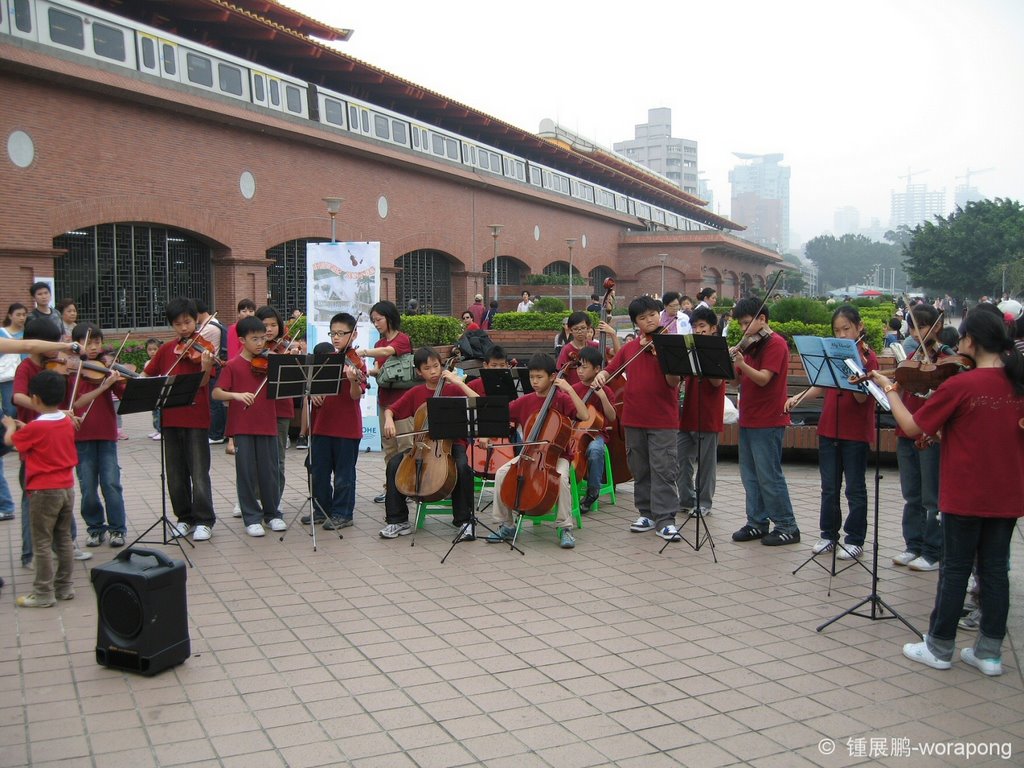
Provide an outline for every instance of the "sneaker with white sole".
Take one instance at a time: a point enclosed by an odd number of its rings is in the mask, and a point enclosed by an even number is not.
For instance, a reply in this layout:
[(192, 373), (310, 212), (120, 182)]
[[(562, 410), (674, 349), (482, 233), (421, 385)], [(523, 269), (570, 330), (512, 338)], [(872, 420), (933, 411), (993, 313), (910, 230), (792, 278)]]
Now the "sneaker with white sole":
[(271, 518), (268, 522), (271, 531), (278, 532), (282, 532), (287, 529), (287, 525), (283, 519), (279, 517), (274, 517), (276, 518)]
[(91, 552), (86, 551), (75, 548), (73, 555), (74, 560), (79, 561), (83, 561), (91, 559), (93, 555)]
[(644, 516), (639, 516), (635, 522), (631, 524), (629, 530), (632, 532), (646, 532), (655, 529), (655, 524), (653, 520)]
[(402, 523), (395, 523), (389, 524), (379, 531), (380, 538), (391, 539), (411, 534), (413, 531), (412, 526), (407, 522)]
[(1002, 674), (1001, 658), (989, 659), (984, 659), (978, 658), (975, 654), (974, 648), (968, 647), (961, 650), (960, 656), (962, 661), (976, 668), (984, 674), (988, 676), (998, 676)]
[(253, 537), (261, 537), (265, 536), (265, 530), (261, 523), (256, 523), (245, 526), (245, 530), (246, 534)]
[(476, 537), (475, 534), (474, 525), (466, 525), (460, 532), (457, 541), (461, 542), (464, 541), (475, 541)]
[(34, 593), (16, 597), (16, 605), (20, 607), (43, 608), (52, 607), (56, 602), (55, 597), (42, 597)]
[(232, 518), (242, 518), (242, 511), (239, 504), (234, 504), (232, 512)]
[(980, 608), (974, 608), (969, 611), (959, 619), (958, 624), (959, 628), (969, 631), (977, 631), (980, 626), (981, 613)]
[(909, 659), (926, 665), (935, 669), (946, 670), (951, 668), (951, 662), (941, 660), (935, 657), (928, 648), (926, 642), (919, 642), (921, 643), (907, 644), (903, 645), (903, 655)]
[(110, 534), (109, 545), (112, 548), (119, 548), (125, 546), (125, 534), (118, 532), (114, 532)]
[(812, 553), (816, 555), (827, 552), (831, 552), (835, 545), (835, 541), (824, 538), (819, 538), (816, 543), (812, 547)]
[(847, 560), (858, 559), (862, 556), (864, 551), (862, 546), (856, 545), (846, 544), (838, 548), (837, 558), (841, 560)]
[(100, 531), (93, 533), (88, 533), (86, 541), (86, 546), (92, 548), (100, 546), (104, 540), (106, 532)]
[(782, 546), (799, 543), (800, 541), (800, 531), (786, 532), (779, 531), (777, 528), (761, 537), (761, 545), (773, 547), (776, 546)]
[(206, 541), (211, 539), (212, 535), (212, 529), (210, 526), (202, 525), (196, 525), (193, 535), (193, 541)]
[(192, 531), (192, 525), (186, 522), (178, 522), (172, 526), (173, 528), (172, 534), (176, 538), (188, 536)]
[(897, 566), (906, 566), (913, 561), (917, 559), (919, 555), (908, 550), (892, 558), (892, 563)]
[(676, 542), (681, 540), (677, 526), (673, 525), (668, 525), (658, 530), (657, 535), (668, 541)]
[(511, 525), (501, 524), (498, 528), (496, 532), (492, 533), (485, 538), (488, 543), (499, 543), (513, 540), (516, 534), (516, 527)]
[(907, 567), (912, 571), (927, 572), (939, 570), (940, 566), (939, 561), (932, 561), (923, 556), (921, 556), (908, 563)]
[(572, 530), (568, 528), (561, 528), (559, 531), (560, 547), (564, 549), (573, 549), (575, 546), (575, 540), (572, 534)]

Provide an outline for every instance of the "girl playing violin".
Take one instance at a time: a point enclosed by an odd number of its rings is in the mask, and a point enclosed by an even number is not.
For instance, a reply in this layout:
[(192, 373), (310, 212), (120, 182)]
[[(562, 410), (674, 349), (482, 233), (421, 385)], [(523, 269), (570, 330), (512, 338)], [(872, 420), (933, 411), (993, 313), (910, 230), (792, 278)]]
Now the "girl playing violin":
[(264, 522), (274, 531), (284, 531), (286, 527), (279, 510), (281, 484), (278, 473), (277, 413), (276, 402), (267, 398), (265, 384), (267, 372), (265, 355), (266, 331), (263, 321), (255, 317), (245, 317), (238, 322), (236, 328), (242, 346), (240, 354), (225, 364), (212, 394), (213, 399), (229, 402), (227, 433), (235, 438), (236, 450), (235, 470), (238, 501), (247, 535), (260, 538), (265, 535)]
[(172, 374), (204, 373), (203, 380), (192, 405), (161, 410), (161, 434), (165, 444), (167, 485), (173, 511), (177, 518), (176, 535), (185, 536), (192, 532), (194, 542), (209, 540), (216, 521), (210, 479), (210, 451), (208, 433), (210, 421), (208, 382), (214, 359), (210, 351), (191, 349), (195, 355), (182, 354), (182, 350), (196, 335), (198, 311), (194, 302), (184, 297), (176, 297), (167, 302), (164, 314), (178, 337), (163, 344), (143, 370), (148, 377)]
[(911, 437), (942, 432), (939, 507), (942, 511), (943, 555), (935, 603), (924, 642), (904, 645), (903, 654), (910, 659), (937, 669), (951, 668), (957, 627), (972, 566), (976, 561), (981, 589), (981, 620), (976, 644), (961, 651), (960, 659), (987, 675), (1001, 675), (1001, 645), (1005, 634), (1009, 603), (1008, 562), (1010, 544), (1017, 518), (1024, 516), (1024, 357), (1016, 350), (1001, 319), (993, 313), (972, 312), (965, 321), (965, 334), (959, 345), (960, 352), (974, 358), (976, 367), (945, 380), (913, 414), (899, 397), (899, 388), (877, 371), (871, 375), (886, 393), (898, 424)]
[[(628, 308), (630, 319), (639, 331), (639, 336), (621, 347), (604, 370), (597, 374), (592, 385), (595, 389), (605, 384), (610, 376), (609, 371), (619, 371), (628, 362), (621, 423), (625, 428), (628, 464), (635, 481), (634, 500), (640, 517), (629, 527), (631, 532), (644, 532), (656, 529), (659, 536), (669, 541), (680, 541), (676, 520), (679, 502), (676, 480), (678, 470), (677, 443), (680, 376), (664, 374), (654, 352), (651, 337), (660, 331), (661, 303), (649, 295), (632, 300)], [(651, 344), (644, 353), (638, 354), (645, 344)]]
[[(297, 354), (298, 350), (297, 346), (286, 339), (284, 333), (285, 325), (277, 310), (269, 305), (258, 309), (255, 316), (262, 322), (265, 329), (266, 350), (272, 354)], [(293, 398), (278, 398), (273, 401), (277, 418), (278, 475), (281, 497), (285, 491), (285, 452), (288, 446), (288, 435), (291, 422), (295, 414), (295, 402)]]
[[(869, 449), (874, 433), (874, 401), (865, 393), (853, 393), (834, 388), (812, 387), (805, 392), (788, 399), (784, 407), (788, 414), (804, 398), (824, 396), (824, 404), (818, 424), (819, 448), (819, 469), (821, 481), (820, 538), (812, 547), (813, 554), (829, 552), (835, 548), (842, 522), (841, 508), (838, 493), (844, 476), (849, 513), (845, 525), (845, 542), (836, 557), (846, 560), (862, 556), (866, 536), (868, 500), (865, 479)], [(845, 305), (836, 309), (831, 319), (834, 337), (859, 341), (865, 328), (856, 307)], [(877, 356), (863, 341), (859, 346), (862, 368), (866, 373), (878, 369)]]
[[(739, 384), (739, 465), (746, 498), (746, 525), (731, 536), (734, 541), (742, 542), (760, 539), (764, 546), (777, 546), (799, 543), (800, 536), (781, 463), (784, 431), (790, 420), (784, 409), (785, 405), (789, 358), (788, 343), (768, 327), (769, 311), (756, 297), (738, 301), (733, 310), (733, 317), (744, 330), (744, 340), (732, 353)], [(773, 521), (775, 528), (769, 532), (769, 525)]]

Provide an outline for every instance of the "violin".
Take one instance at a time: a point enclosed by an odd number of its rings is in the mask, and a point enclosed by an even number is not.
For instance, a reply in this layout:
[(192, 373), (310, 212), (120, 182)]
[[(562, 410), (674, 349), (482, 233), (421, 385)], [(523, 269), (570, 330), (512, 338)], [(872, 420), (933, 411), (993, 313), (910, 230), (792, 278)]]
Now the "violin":
[(54, 371), (62, 375), (75, 374), (89, 382), (101, 382), (107, 377), (115, 372), (128, 378), (138, 378), (139, 374), (135, 370), (119, 364), (109, 367), (93, 360), (80, 360), (75, 358), (59, 359), (48, 360), (45, 365), (45, 369)]
[(350, 366), (356, 370), (358, 378), (361, 383), (366, 382), (367, 376), (364, 360), (358, 354), (355, 348), (349, 347), (345, 353), (345, 358)]
[(173, 351), (178, 357), (176, 363), (183, 359), (200, 365), (203, 352), (209, 352), (212, 357), (215, 366), (219, 367), (224, 364), (217, 356), (217, 350), (211, 342), (200, 335), (200, 331), (196, 330), (188, 337), (180, 338)]
[[(947, 379), (958, 373), (975, 368), (975, 361), (967, 355), (953, 354), (934, 362), (909, 359), (900, 362), (895, 369), (879, 372), (883, 375), (894, 377), (901, 388), (913, 394), (924, 395), (937, 388)], [(870, 373), (862, 376), (849, 376), (850, 383), (862, 383), (870, 378)]]
[(250, 362), (250, 370), (253, 375), (259, 377), (265, 377), (269, 369), (269, 352), (265, 350), (259, 354), (254, 356)]
[[(553, 383), (540, 409), (528, 419), (524, 427), (527, 439), (517, 462), (510, 467), (499, 490), (502, 501), (507, 507), (523, 515), (534, 516), (548, 514), (557, 502), (561, 480), (557, 468), (558, 460), (566, 453), (572, 433), (570, 420), (550, 407), (558, 388)], [(569, 365), (563, 365), (555, 379), (563, 378)]]
[(734, 355), (738, 353), (743, 354), (751, 351), (764, 340), (771, 336), (775, 333), (767, 327), (763, 327), (756, 332), (742, 337), (739, 342), (731, 351)]
[[(435, 440), (429, 437), (427, 404), (423, 403), (414, 414), (414, 431), (416, 437), (413, 447), (400, 462), (395, 477), (396, 488), (403, 495), (421, 502), (437, 501), (451, 496), (458, 478), (451, 440)], [(440, 397), (446, 380), (443, 375), (439, 378), (432, 397)], [(445, 370), (451, 370), (459, 358), (453, 355), (446, 364)]]

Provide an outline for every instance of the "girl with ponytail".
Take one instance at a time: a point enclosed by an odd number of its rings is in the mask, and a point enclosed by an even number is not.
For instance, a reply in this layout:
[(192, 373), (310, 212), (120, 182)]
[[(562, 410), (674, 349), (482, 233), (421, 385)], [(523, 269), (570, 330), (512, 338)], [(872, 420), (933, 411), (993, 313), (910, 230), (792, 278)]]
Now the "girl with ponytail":
[(973, 358), (977, 367), (946, 380), (914, 415), (909, 412), (899, 398), (898, 387), (876, 371), (871, 376), (885, 391), (898, 424), (912, 437), (924, 433), (935, 437), (941, 430), (941, 451), (939, 507), (942, 514), (943, 560), (935, 603), (924, 642), (904, 645), (903, 654), (910, 659), (937, 669), (951, 668), (957, 627), (971, 570), (976, 559), (981, 586), (981, 621), (976, 643), (962, 650), (959, 658), (987, 675), (1001, 675), (1001, 652), (1009, 606), (1008, 562), (1010, 542), (1017, 518), (1024, 516), (1024, 358), (1014, 345), (1001, 318), (996, 313), (972, 312), (967, 319), (958, 352)]

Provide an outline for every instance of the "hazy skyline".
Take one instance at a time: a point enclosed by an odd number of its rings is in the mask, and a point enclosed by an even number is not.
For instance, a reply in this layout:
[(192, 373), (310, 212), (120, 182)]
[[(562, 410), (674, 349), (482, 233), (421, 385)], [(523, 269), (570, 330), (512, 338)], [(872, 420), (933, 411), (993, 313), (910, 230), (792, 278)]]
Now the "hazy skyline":
[(1024, 128), (1024, 53), (1018, 44), (1024, 30), (1024, 4), (1015, 0), (987, 0), (958, 4), (917, 0), (868, 0), (857, 5), (807, 2), (760, 3), (753, 0), (725, 0), (716, 4), (657, 1), (632, 8), (624, 18), (583, 3), (519, 2), (511, 14), (505, 4), (482, 4), (456, 0), (433, 6), (410, 2), (342, 4), (329, 0), (287, 0), (286, 4), (331, 25), (355, 29), (351, 41), (337, 46), (348, 54), (534, 133), (545, 116), (609, 148), (616, 142), (634, 137), (634, 125), (646, 122), (649, 107), (671, 107), (674, 136), (699, 141), (700, 170), (713, 189), (716, 211), (729, 216), (728, 170), (738, 162), (732, 152), (783, 153), (791, 170), (791, 246), (832, 229), (835, 209), (848, 205), (858, 208), (862, 227), (875, 218), (888, 225), (891, 189), (905, 189), (908, 167), (931, 190), (946, 189), (947, 207), (952, 211), (956, 178), (969, 169), (995, 168), (971, 180), (984, 196), (1024, 199), (1024, 156), (1018, 142)]

